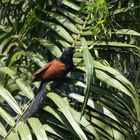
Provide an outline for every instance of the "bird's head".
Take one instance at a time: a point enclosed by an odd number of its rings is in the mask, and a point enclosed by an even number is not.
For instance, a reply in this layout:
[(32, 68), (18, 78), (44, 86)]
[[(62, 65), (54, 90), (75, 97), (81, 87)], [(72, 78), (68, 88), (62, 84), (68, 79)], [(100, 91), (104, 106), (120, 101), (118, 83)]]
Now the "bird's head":
[(75, 48), (73, 47), (68, 47), (70, 48), (65, 48), (62, 54), (59, 59), (61, 61), (68, 65), (73, 65), (73, 60), (72, 62), (73, 55), (75, 51)]
[(68, 47), (70, 48), (65, 48), (62, 55), (74, 56), (73, 55), (75, 51), (75, 48), (73, 47)]

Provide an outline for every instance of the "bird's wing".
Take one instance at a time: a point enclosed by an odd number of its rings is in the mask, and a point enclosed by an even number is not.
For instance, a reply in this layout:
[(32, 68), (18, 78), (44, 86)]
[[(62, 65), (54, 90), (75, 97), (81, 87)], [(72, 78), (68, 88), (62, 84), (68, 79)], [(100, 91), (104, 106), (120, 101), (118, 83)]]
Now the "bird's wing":
[(53, 61), (51, 62), (46, 64), (35, 72), (33, 75), (34, 76), (38, 75), (38, 74), (47, 69), (50, 67)]

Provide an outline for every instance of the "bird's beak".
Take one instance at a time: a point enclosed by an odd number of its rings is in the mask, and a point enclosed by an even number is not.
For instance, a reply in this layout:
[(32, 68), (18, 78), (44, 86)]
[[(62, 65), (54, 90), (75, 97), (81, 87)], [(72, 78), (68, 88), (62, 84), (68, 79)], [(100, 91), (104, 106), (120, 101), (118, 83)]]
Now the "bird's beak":
[(73, 47), (71, 47), (71, 53), (75, 53), (75, 48)]
[(75, 47), (72, 52), (75, 53)]

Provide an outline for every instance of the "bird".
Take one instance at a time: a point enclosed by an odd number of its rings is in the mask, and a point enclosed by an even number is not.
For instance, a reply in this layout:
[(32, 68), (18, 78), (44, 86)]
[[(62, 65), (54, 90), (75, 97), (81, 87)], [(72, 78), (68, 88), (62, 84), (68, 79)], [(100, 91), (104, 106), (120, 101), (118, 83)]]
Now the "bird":
[(73, 47), (67, 47), (69, 48), (65, 48), (62, 54), (59, 58), (53, 60), (37, 70), (33, 75), (33, 81), (31, 82), (36, 82), (41, 81), (39, 88), (36, 95), (33, 99), (31, 103), (29, 108), (28, 108), (26, 113), (24, 114), (23, 119), (24, 120), (28, 119), (32, 114), (36, 112), (39, 106), (41, 100), (46, 91), (46, 85), (48, 82), (57, 80), (61, 79), (67, 75), (74, 67), (73, 60), (73, 55), (75, 51), (75, 48)]

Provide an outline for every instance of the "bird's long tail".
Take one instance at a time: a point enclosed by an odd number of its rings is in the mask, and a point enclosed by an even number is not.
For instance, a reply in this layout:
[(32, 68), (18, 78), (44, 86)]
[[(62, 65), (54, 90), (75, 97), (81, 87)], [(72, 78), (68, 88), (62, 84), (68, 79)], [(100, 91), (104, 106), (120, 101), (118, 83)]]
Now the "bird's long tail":
[(25, 114), (22, 119), (25, 120), (29, 118), (32, 114), (36, 112), (39, 106), (41, 100), (46, 91), (46, 82), (42, 81), (40, 85), (39, 90), (38, 90), (36, 95), (33, 99), (30, 105), (30, 106)]

